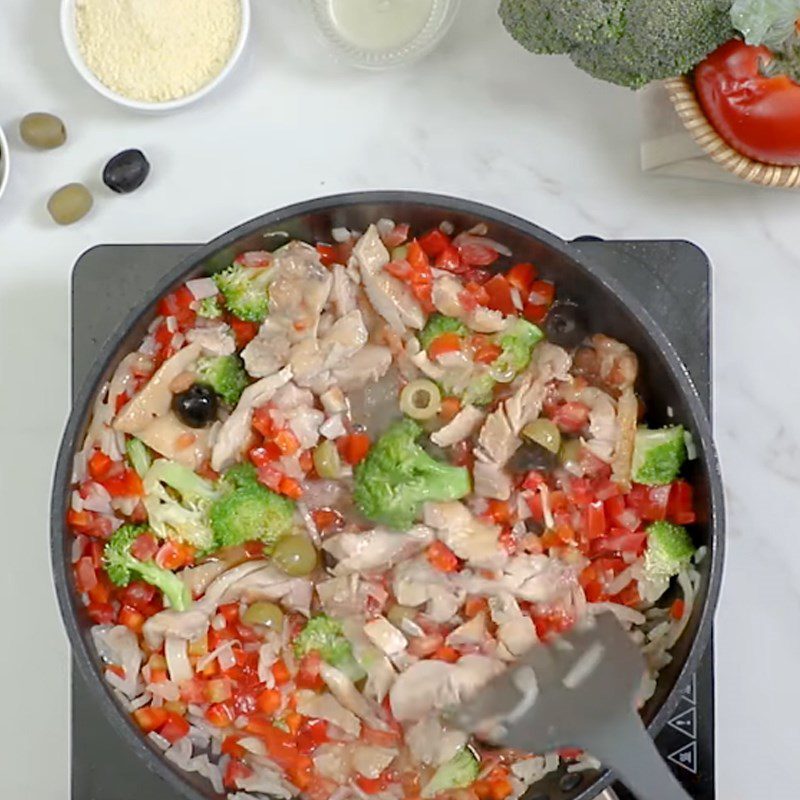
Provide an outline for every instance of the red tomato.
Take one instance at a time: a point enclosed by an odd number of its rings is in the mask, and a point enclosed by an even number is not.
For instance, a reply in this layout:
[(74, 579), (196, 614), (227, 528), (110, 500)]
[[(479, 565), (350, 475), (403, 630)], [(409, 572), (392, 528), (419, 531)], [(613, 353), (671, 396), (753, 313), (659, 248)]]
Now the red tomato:
[(356, 775), (355, 782), (361, 790), (367, 794), (378, 794), (387, 788), (392, 783), (392, 775), (389, 770), (385, 770), (378, 778), (374, 779), (367, 778), (359, 774)]
[(493, 277), (482, 286), (488, 296), (487, 306), (491, 309), (499, 311), (506, 315), (513, 315), (518, 313), (513, 301), (510, 284), (504, 275), (498, 274)]
[(650, 521), (662, 520), (666, 519), (669, 499), (671, 492), (671, 485), (650, 487), (638, 484), (634, 484), (626, 497), (627, 505), (636, 511), (642, 519)]
[(591, 556), (628, 552), (639, 554), (643, 551), (647, 536), (646, 532), (632, 532), (618, 528), (613, 528), (607, 536), (593, 540), (591, 546)]
[(338, 252), (336, 246), (325, 244), (317, 244), (316, 249), (320, 257), (320, 259), (323, 265), (328, 267), (332, 266), (336, 263), (338, 263)]
[(418, 239), (420, 246), (429, 258), (435, 258), (444, 252), (450, 245), (450, 238), (438, 228), (430, 231)]
[(488, 364), (492, 364), (502, 353), (502, 348), (498, 345), (491, 342), (484, 343), (486, 344), (482, 344), (474, 351), (473, 360), (475, 363)]
[(320, 654), (316, 651), (312, 651), (304, 656), (300, 662), (296, 679), (296, 684), (298, 688), (305, 688), (317, 691), (321, 691), (325, 686), (324, 682), (320, 675), (320, 669), (322, 661)]
[(116, 621), (116, 613), (113, 607), (108, 603), (104, 603), (90, 602), (87, 608), (87, 613), (91, 620), (97, 624), (109, 624)]
[(511, 285), (519, 290), (522, 297), (527, 298), (530, 292), (533, 283), (537, 275), (537, 271), (533, 264), (529, 263), (518, 263), (511, 268), (506, 274), (506, 278)]
[(443, 251), (436, 256), (435, 263), (436, 268), (456, 274), (461, 274), (467, 271), (467, 267), (462, 264), (460, 255), (457, 249), (449, 244)]
[(434, 568), (440, 571), (447, 573), (457, 571), (459, 566), (459, 561), (456, 555), (441, 541), (436, 541), (427, 547), (426, 553), (427, 559)]
[(124, 604), (143, 612), (154, 600), (157, 591), (155, 587), (142, 581), (133, 581), (119, 593), (120, 601)]
[(269, 440), (275, 435), (276, 431), (271, 412), (272, 408), (269, 404), (258, 407), (254, 410), (252, 420), (252, 428)]
[(133, 718), (143, 732), (148, 733), (155, 731), (167, 722), (170, 714), (164, 708), (158, 707), (158, 708), (150, 706), (138, 709), (133, 712)]
[(800, 86), (785, 75), (766, 76), (764, 70), (774, 58), (766, 47), (750, 46), (738, 40), (732, 40), (722, 45), (695, 68), (694, 75), (695, 88), (703, 110), (716, 131), (737, 151), (756, 160), (779, 165), (800, 165)]
[(182, 716), (174, 712), (168, 712), (167, 722), (159, 729), (159, 734), (173, 744), (186, 736), (189, 732), (190, 726), (187, 720)]
[(552, 421), (559, 427), (562, 432), (574, 434), (580, 433), (588, 423), (589, 419), (589, 410), (587, 406), (579, 402), (566, 402), (559, 406), (554, 412), (552, 416)]
[(605, 510), (602, 502), (596, 501), (587, 506), (585, 510), (586, 518), (586, 536), (591, 540), (601, 537), (606, 533), (606, 527)]
[(257, 696), (256, 701), (259, 710), (266, 715), (271, 716), (280, 709), (282, 701), (282, 696), (280, 691), (276, 689), (266, 689)]
[(153, 534), (149, 533), (143, 533), (136, 539), (131, 547), (131, 554), (137, 559), (141, 561), (149, 561), (154, 558), (159, 549), (159, 542)]

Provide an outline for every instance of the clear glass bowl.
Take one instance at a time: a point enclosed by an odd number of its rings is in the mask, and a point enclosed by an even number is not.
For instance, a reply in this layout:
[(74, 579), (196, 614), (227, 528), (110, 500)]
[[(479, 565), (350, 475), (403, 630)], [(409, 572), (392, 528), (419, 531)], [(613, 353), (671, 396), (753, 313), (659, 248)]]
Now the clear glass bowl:
[[(369, 69), (382, 69), (400, 66), (420, 59), (431, 52), (443, 38), (450, 28), (459, 8), (460, 0), (432, 0), (430, 14), (424, 26), (413, 38), (397, 48), (368, 48), (352, 42), (337, 28), (334, 6), (342, 0), (309, 0), (313, 14), (320, 30), (329, 44), (341, 58), (354, 66)], [(371, 0), (377, 4), (382, 0)]]

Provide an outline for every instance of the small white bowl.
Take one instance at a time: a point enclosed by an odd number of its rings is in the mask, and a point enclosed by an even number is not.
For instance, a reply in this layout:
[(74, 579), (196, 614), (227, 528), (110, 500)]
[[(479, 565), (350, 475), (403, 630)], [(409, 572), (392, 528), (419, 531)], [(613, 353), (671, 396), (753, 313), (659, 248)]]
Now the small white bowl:
[(8, 141), (1, 127), (0, 129), (0, 198), (3, 195), (8, 183), (10, 172), (10, 153)]
[(86, 63), (80, 50), (75, 23), (76, 17), (76, 0), (62, 0), (60, 18), (61, 35), (69, 58), (81, 77), (97, 92), (108, 99), (120, 105), (137, 111), (162, 113), (176, 110), (192, 104), (206, 96), (222, 83), (231, 72), (242, 55), (251, 28), (251, 9), (250, 0), (239, 0), (241, 7), (241, 28), (238, 40), (226, 65), (216, 77), (196, 91), (188, 95), (172, 100), (160, 102), (151, 102), (132, 99), (114, 91), (102, 83)]

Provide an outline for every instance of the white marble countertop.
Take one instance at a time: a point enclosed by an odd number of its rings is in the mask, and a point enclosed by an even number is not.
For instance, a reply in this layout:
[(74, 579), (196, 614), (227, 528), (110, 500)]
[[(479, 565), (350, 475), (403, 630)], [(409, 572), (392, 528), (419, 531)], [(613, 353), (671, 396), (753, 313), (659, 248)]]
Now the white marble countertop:
[[(787, 800), (798, 795), (791, 767), (800, 749), (798, 664), (800, 660), (800, 551), (796, 529), (800, 515), (800, 423), (797, 419), (800, 273), (799, 196), (741, 186), (660, 179), (639, 173), (634, 94), (592, 81), (558, 59), (532, 58), (508, 38), (494, 15), (495, 2), (467, 2), (444, 45), (423, 63), (395, 72), (370, 75), (333, 64), (312, 38), (302, 4), (279, 0), (255, 0), (253, 33), (243, 65), (221, 91), (194, 109), (170, 117), (140, 116), (120, 110), (86, 88), (65, 58), (58, 32), (58, 0), (2, 0), (0, 46), (0, 124), (11, 134), (14, 164), (11, 186), (0, 204), (0, 429), (5, 563), (0, 593), (7, 621), (0, 660), (3, 712), (0, 716), (0, 765), (4, 797), (67, 798), (68, 774), (67, 646), (51, 588), (46, 514), (53, 457), (67, 409), (69, 272), (76, 256), (95, 243), (201, 241), (266, 210), (318, 195), (363, 188), (410, 188), (466, 196), (516, 212), (566, 238), (587, 234), (621, 238), (686, 238), (702, 246), (714, 261), (716, 427), (729, 497), (728, 559), (717, 625), (717, 743), (718, 797)], [(130, 145), (144, 149), (154, 165), (150, 182), (135, 196), (117, 198), (96, 184), (106, 158)], [(92, 216), (70, 229), (57, 229), (43, 210), (50, 191), (71, 180), (88, 181), (98, 192)], [(65, 149), (36, 154), (21, 146), (14, 130), (21, 115), (34, 110), (51, 110), (66, 119), (71, 136)]]

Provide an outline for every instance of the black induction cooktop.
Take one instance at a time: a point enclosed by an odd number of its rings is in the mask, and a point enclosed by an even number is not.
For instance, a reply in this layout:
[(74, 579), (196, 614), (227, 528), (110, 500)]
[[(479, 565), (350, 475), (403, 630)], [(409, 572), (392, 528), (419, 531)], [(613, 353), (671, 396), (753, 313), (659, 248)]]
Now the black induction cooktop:
[[(683, 360), (710, 414), (711, 410), (711, 290), (709, 262), (702, 252), (687, 242), (608, 242), (586, 237), (574, 242), (574, 247), (601, 264), (638, 298), (661, 326)], [(138, 304), (158, 279), (192, 251), (196, 245), (103, 245), (86, 252), (74, 266), (72, 284), (72, 392), (80, 386), (107, 338), (130, 308)], [(72, 669), (72, 703), (71, 794), (72, 800), (174, 800), (174, 792), (132, 753), (95, 702), (77, 668)], [(658, 748), (694, 800), (715, 800), (714, 759), (714, 684), (712, 643), (682, 695), (674, 713), (656, 739)], [(589, 780), (579, 773), (563, 774), (558, 787), (546, 795), (535, 793), (531, 800), (563, 800), (578, 794), (582, 783)], [(613, 786), (620, 800), (635, 800), (622, 786)]]

